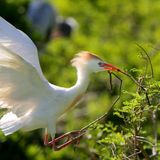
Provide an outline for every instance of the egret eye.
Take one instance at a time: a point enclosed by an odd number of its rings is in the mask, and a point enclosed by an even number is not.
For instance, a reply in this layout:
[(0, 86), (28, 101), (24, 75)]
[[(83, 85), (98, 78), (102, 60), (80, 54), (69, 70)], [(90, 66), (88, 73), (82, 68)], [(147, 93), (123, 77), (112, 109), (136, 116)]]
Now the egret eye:
[(98, 64), (101, 68), (102, 66), (103, 68), (104, 64), (103, 62), (99, 62)]

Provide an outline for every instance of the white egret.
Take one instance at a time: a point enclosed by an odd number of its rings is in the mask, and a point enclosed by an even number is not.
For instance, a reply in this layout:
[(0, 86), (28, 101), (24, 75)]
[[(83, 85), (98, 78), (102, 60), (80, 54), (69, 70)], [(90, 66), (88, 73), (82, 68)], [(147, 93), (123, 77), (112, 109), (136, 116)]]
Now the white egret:
[[(50, 134), (53, 140), (53, 146), (55, 150), (56, 148), (54, 143), (54, 139), (56, 131), (56, 121), (67, 108), (74, 106), (80, 99), (84, 94), (86, 90), (89, 83), (89, 78), (91, 73), (105, 70), (120, 71), (117, 67), (107, 63), (95, 55), (86, 51), (84, 51), (76, 55), (72, 61), (72, 65), (77, 68), (77, 81), (73, 87), (67, 88), (60, 87), (52, 84), (47, 81), (44, 76), (41, 69), (38, 58), (37, 49), (34, 44), (28, 36), (21, 31), (17, 29), (1, 17), (0, 18), (0, 108), (8, 108), (8, 113), (4, 114), (0, 121), (0, 128), (5, 135), (9, 135), (17, 131), (17, 130), (28, 131), (34, 130), (40, 128), (46, 128)], [(48, 144), (47, 136), (48, 134), (46, 133), (45, 143)]]

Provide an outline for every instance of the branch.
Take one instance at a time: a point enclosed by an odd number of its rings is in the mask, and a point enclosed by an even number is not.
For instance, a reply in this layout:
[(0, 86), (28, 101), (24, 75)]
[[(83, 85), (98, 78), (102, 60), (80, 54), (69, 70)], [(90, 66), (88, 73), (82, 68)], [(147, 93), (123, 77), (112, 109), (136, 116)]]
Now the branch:
[(149, 63), (151, 71), (151, 75), (153, 79), (154, 76), (153, 66), (150, 58), (150, 57), (145, 49), (140, 45), (136, 43), (137, 46), (141, 49), (142, 49), (142, 50), (145, 54)]

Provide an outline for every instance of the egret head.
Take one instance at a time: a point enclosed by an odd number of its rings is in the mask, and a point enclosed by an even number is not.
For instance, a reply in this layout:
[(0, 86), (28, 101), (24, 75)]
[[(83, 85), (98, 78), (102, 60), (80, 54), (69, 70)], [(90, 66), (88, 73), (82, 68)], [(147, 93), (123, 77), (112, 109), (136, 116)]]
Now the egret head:
[(107, 63), (97, 56), (87, 51), (82, 51), (84, 52), (79, 52), (81, 53), (76, 54), (75, 58), (73, 58), (71, 62), (72, 64), (72, 66), (74, 66), (78, 69), (80, 68), (84, 70), (86, 70), (90, 72), (96, 72), (108, 70), (109, 71), (117, 71), (117, 72), (121, 70), (111, 64)]

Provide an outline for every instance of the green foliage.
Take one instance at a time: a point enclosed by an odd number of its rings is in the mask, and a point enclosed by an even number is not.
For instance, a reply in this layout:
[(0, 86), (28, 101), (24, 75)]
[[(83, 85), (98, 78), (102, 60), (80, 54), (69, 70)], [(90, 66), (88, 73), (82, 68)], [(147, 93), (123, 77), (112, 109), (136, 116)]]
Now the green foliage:
[[(68, 87), (72, 86), (76, 80), (75, 68), (74, 70), (69, 63), (74, 54), (82, 50), (88, 50), (97, 54), (111, 63), (115, 64), (121, 68), (128, 71), (141, 84), (145, 87), (146, 91), (137, 85), (129, 78), (119, 73), (117, 74), (123, 80), (121, 97), (110, 113), (107, 119), (103, 119), (103, 123), (98, 123), (91, 127), (81, 141), (75, 151), (73, 146), (68, 147), (61, 151), (55, 153), (52, 149), (43, 146), (42, 134), (40, 130), (27, 133), (18, 132), (8, 137), (3, 136), (0, 132), (0, 154), (1, 159), (35, 159), (39, 160), (50, 159), (63, 160), (61, 159), (70, 160), (74, 159), (81, 160), (87, 159), (96, 160), (100, 159), (109, 160), (156, 159), (156, 156), (149, 157), (157, 152), (159, 155), (160, 149), (159, 141), (160, 133), (160, 129), (156, 127), (160, 121), (158, 117), (159, 113), (160, 81), (159, 75), (160, 75), (159, 63), (160, 59), (159, 53), (160, 25), (160, 1), (156, 0), (125, 0), (121, 1), (117, 0), (86, 0), (82, 1), (76, 0), (49, 0), (56, 7), (60, 15), (67, 17), (72, 16), (78, 21), (79, 27), (70, 39), (55, 39), (44, 45), (45, 47), (40, 52), (40, 59), (42, 68), (45, 75), (49, 81), (57, 85)], [(110, 91), (109, 79), (107, 73), (99, 73), (92, 76), (90, 85), (87, 93), (83, 101), (75, 109), (71, 111), (60, 120), (57, 125), (57, 132), (61, 134), (68, 131), (79, 129), (95, 119), (102, 114), (106, 112), (114, 101), (118, 94), (119, 82), (115, 77), (113, 80), (113, 90)], [(25, 32), (37, 43), (41, 39), (33, 31), (31, 26), (26, 19), (26, 11), (30, 0), (3, 0), (0, 4), (0, 15), (6, 19), (17, 27)], [(154, 76), (152, 79), (150, 66), (143, 49), (135, 44), (140, 44), (144, 48), (151, 58), (154, 72)], [(1, 115), (6, 111), (4, 110)]]
[[(115, 125), (109, 121), (105, 124), (97, 124), (96, 129), (96, 133), (100, 135), (98, 138), (98, 142), (96, 146), (97, 152), (102, 159), (150, 159), (151, 156), (154, 160), (159, 154), (159, 146), (157, 142), (157, 136), (158, 132), (157, 124), (159, 121), (157, 118), (159, 103), (160, 86), (160, 82), (154, 80), (150, 78), (145, 78), (145, 86), (146, 92), (140, 88), (134, 93), (128, 92), (126, 91), (123, 93), (124, 95), (129, 94), (130, 98), (123, 102), (123, 106), (117, 106), (114, 108), (113, 115), (119, 117), (122, 121), (121, 125)], [(107, 158), (111, 156), (113, 158)], [(149, 75), (145, 77), (150, 77)], [(141, 78), (143, 77), (138, 77)]]

